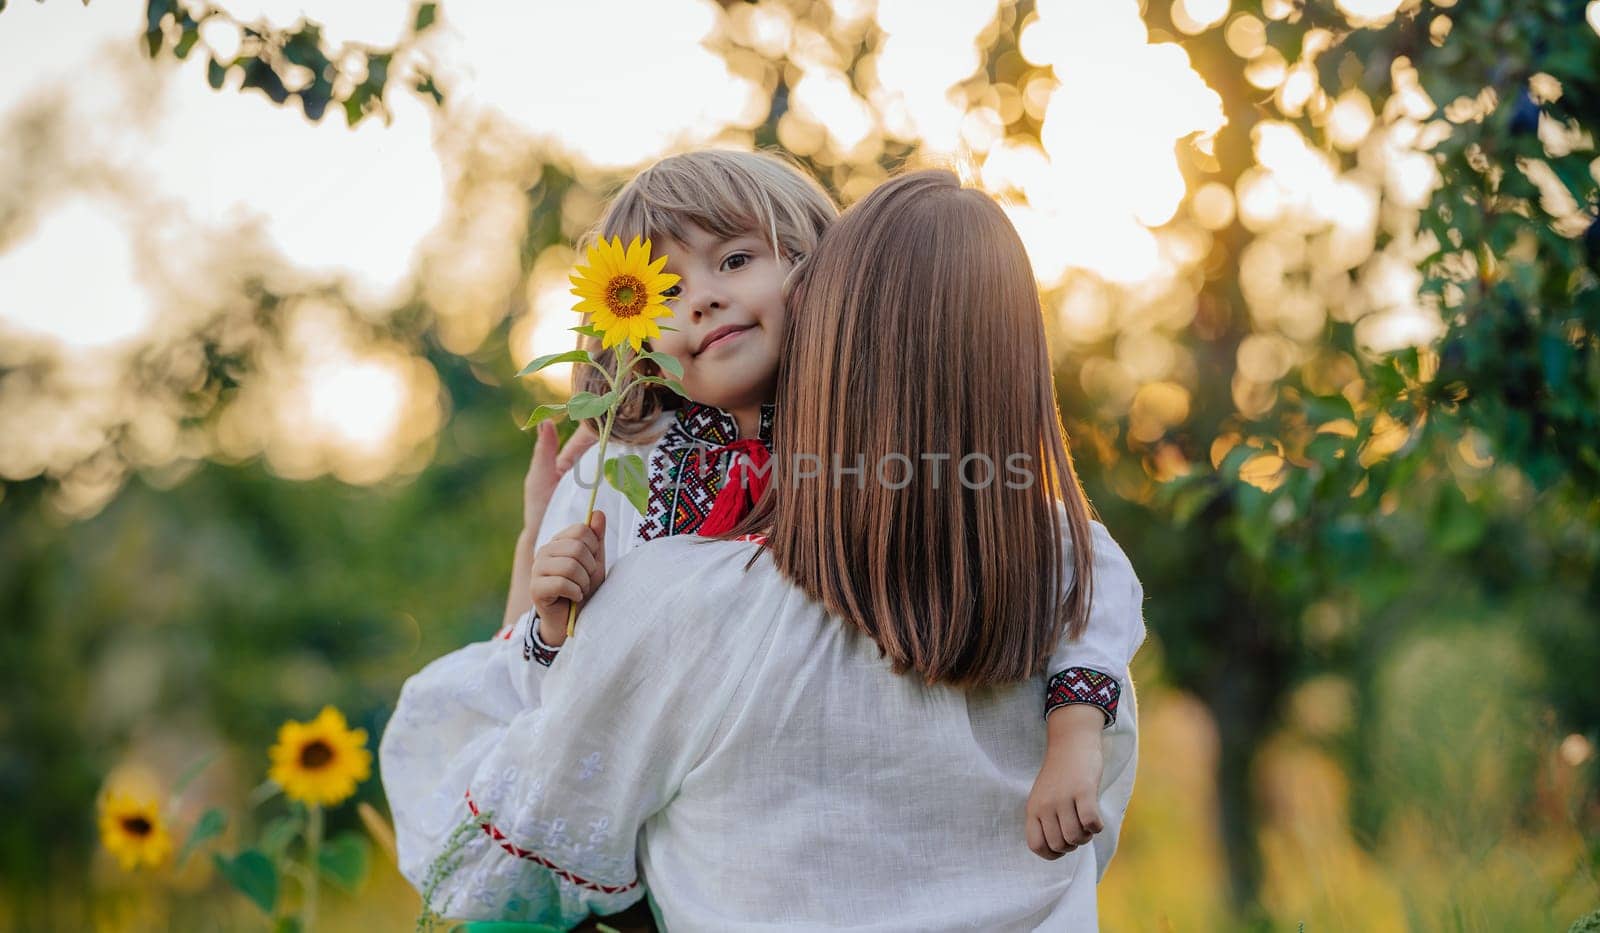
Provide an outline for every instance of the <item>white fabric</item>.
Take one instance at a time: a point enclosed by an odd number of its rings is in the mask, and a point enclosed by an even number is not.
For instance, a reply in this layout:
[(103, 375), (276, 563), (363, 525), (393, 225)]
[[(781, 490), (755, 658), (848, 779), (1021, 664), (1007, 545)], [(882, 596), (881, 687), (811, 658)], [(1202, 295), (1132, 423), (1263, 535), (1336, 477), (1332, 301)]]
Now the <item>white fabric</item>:
[(606, 895), (566, 879), (546, 865), (606, 886), (647, 880), (657, 913), (669, 931), (855, 928), (862, 930), (1095, 930), (1095, 882), (1112, 848), (1134, 781), (1137, 709), (1127, 664), (1143, 637), (1142, 590), (1124, 554), (1097, 523), (1092, 631), (1106, 644), (1099, 665), (1123, 686), (1118, 720), (1105, 731), (1104, 841), (1049, 863), (1026, 848), (1022, 811), (1044, 750), (1043, 678), (967, 693), (893, 674), (874, 644), (812, 603), (762, 559), (745, 570), (758, 545), (681, 536), (651, 542), (620, 563), (583, 612), (577, 633), (549, 668), (522, 660), (521, 637), (474, 644), (439, 659), (408, 681), (379, 748), (382, 776), (395, 819), (402, 873), (421, 890), (452, 832), (468, 819), (467, 792), (523, 859), (483, 832), (471, 831), (456, 868), (436, 885), (433, 908), (450, 917), (575, 923), (588, 913), (615, 913), (639, 899), (643, 885)]

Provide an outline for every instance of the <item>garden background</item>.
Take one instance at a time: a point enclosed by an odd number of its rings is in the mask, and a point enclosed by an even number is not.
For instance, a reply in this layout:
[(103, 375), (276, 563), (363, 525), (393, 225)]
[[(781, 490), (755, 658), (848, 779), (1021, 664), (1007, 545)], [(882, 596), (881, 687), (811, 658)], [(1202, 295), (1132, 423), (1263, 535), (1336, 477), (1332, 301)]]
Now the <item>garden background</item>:
[[(1092, 499), (1144, 578), (1151, 638), (1136, 661), (1144, 731), (1139, 782), (1119, 853), (1100, 890), (1106, 930), (1559, 930), (1600, 905), (1600, 297), (1595, 130), (1600, 121), (1600, 3), (1580, 0), (921, 0), (666, 0), (590, 3), (0, 0), (0, 800), (0, 927), (19, 930), (268, 929), (267, 916), (219, 877), (211, 852), (234, 853), (291, 810), (259, 792), (278, 725), (334, 704), (376, 741), (404, 678), (433, 657), (499, 626), (531, 438), (518, 428), (534, 405), (564, 395), (564, 371), (514, 378), (529, 358), (569, 346), (571, 245), (630, 171), (663, 154), (708, 145), (783, 147), (848, 204), (903, 165), (949, 164), (1005, 201), (1041, 278), (1068, 432)], [(164, 816), (178, 842), (214, 806), (228, 823), (181, 866), (126, 873), (97, 842), (96, 801), (113, 786), (168, 792), (196, 761), (207, 765)], [(370, 869), (352, 892), (324, 890), (321, 929), (407, 929), (421, 908), (378, 842), (361, 842)], [(355, 804), (386, 810), (376, 777), (328, 816), (330, 832), (372, 837)]]

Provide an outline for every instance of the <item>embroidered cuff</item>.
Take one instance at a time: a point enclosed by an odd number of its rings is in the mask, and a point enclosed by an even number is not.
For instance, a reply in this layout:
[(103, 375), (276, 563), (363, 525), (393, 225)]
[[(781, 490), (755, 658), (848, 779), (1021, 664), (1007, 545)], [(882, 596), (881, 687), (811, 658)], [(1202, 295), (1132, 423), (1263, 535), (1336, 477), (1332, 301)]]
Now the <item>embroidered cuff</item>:
[(1057, 673), (1051, 677), (1048, 683), (1045, 716), (1049, 716), (1054, 710), (1063, 706), (1077, 704), (1088, 704), (1100, 708), (1106, 719), (1106, 728), (1115, 723), (1117, 706), (1120, 696), (1120, 686), (1114, 677), (1090, 668), (1072, 667)]
[(525, 660), (533, 661), (547, 667), (551, 665), (559, 651), (559, 647), (552, 647), (545, 644), (538, 634), (538, 617), (536, 613), (530, 613), (527, 632), (524, 639), (523, 656)]

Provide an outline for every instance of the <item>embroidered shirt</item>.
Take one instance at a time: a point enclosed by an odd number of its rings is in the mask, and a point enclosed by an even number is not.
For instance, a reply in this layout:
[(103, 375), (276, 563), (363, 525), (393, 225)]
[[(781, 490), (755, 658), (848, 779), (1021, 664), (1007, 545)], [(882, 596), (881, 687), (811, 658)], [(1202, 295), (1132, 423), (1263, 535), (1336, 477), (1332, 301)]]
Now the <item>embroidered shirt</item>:
[[(638, 538), (643, 541), (679, 534), (694, 534), (709, 514), (727, 476), (726, 464), (711, 455), (715, 450), (738, 440), (738, 427), (733, 417), (723, 410), (689, 401), (680, 409), (655, 447), (647, 463), (647, 479), (650, 490), (648, 506), (637, 531)], [(760, 408), (759, 440), (769, 447), (775, 406), (768, 404)]]
[[(478, 642), (432, 663), (406, 683), (379, 747), (380, 771), (394, 816), (401, 872), (421, 891), (433, 884), (433, 910), (455, 918), (544, 922), (569, 927), (588, 915), (624, 910), (648, 889), (666, 929), (867, 928), (878, 930), (1096, 930), (1095, 882), (1114, 852), (1135, 776), (1138, 716), (1127, 665), (1144, 636), (1141, 586), (1124, 554), (1101, 525), (1094, 523), (1094, 597), (1089, 623), (1096, 666), (1120, 686), (1116, 721), (1105, 732), (1100, 807), (1105, 826), (1091, 844), (1047, 863), (1025, 846), (1022, 812), (1046, 742), (1038, 710), (1045, 676), (1000, 688), (960, 691), (894, 673), (871, 640), (827, 613), (761, 559), (746, 569), (759, 543), (676, 536), (646, 544), (617, 566), (584, 609), (579, 631), (550, 666), (524, 661), (520, 638)], [(454, 864), (449, 872), (429, 874), (435, 862)]]

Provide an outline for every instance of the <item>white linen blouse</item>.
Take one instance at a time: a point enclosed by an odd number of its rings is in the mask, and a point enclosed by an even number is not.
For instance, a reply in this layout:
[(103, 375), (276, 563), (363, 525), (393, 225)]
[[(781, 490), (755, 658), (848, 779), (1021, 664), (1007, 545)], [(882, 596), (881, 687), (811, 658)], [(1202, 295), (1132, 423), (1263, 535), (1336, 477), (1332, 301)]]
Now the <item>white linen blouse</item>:
[(1094, 587), (1088, 638), (1062, 646), (1115, 678), (1120, 698), (1104, 737), (1105, 763), (1100, 799), (1105, 828), (1092, 843), (1054, 861), (1042, 861), (1025, 846), (1024, 807), (1045, 747), (1041, 676), (1001, 688), (962, 691), (895, 674), (872, 641), (813, 602), (761, 558), (757, 543), (678, 536), (648, 542), (618, 563), (581, 614), (577, 631), (548, 665), (522, 650), (534, 633), (472, 644), (437, 660), (406, 682), (379, 749), (381, 774), (395, 822), (401, 871), (445, 917), (575, 923), (588, 915), (620, 912), (643, 896), (646, 879), (657, 920), (668, 930), (1096, 930), (1095, 883), (1113, 852), (1134, 782), (1138, 712), (1127, 666), (1144, 636), (1141, 586), (1121, 548), (1094, 522)]

